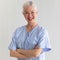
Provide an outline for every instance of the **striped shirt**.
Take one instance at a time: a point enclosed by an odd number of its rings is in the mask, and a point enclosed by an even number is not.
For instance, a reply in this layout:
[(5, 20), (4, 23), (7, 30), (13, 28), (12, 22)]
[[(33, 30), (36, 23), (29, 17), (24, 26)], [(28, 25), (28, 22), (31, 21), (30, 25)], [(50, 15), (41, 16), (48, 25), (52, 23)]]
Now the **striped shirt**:
[(49, 38), (47, 29), (38, 25), (33, 28), (30, 32), (27, 32), (26, 27), (26, 25), (19, 27), (15, 30), (15, 31), (12, 37), (12, 40), (8, 48), (9, 48), (10, 51), (10, 49), (14, 50), (18, 49), (18, 48), (27, 50), (32, 49), (34, 49), (35, 46), (38, 45), (40, 49), (41, 47), (43, 50), (42, 55), (41, 53), (38, 57), (34, 58), (35, 57), (31, 58), (27, 58), (25, 59), (21, 58), (17, 58), (17, 60), (45, 60), (45, 52), (50, 51), (51, 50), (51, 46)]

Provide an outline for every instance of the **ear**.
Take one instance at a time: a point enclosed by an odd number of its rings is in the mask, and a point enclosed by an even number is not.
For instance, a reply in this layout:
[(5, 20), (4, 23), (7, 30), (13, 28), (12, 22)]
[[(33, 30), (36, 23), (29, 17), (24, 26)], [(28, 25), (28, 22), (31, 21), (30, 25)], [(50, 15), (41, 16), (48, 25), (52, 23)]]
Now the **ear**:
[(37, 17), (38, 15), (38, 10), (36, 13)]
[(38, 14), (38, 10), (36, 13)]

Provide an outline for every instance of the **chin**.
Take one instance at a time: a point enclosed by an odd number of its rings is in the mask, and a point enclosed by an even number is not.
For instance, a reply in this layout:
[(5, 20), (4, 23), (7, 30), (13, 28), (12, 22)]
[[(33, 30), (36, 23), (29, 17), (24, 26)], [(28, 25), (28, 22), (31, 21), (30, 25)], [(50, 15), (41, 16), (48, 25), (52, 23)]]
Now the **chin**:
[(29, 21), (33, 21), (35, 19), (26, 19)]

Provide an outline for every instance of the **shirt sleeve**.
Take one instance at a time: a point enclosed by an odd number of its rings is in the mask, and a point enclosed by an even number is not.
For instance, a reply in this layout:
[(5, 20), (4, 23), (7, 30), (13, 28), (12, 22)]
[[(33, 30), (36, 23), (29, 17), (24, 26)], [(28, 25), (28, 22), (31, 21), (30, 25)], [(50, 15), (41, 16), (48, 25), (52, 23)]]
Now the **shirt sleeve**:
[(43, 49), (43, 52), (46, 52), (51, 50), (51, 46), (49, 38), (47, 29), (46, 28), (42, 29), (42, 31), (40, 33), (38, 42), (38, 46)]
[(16, 44), (16, 36), (14, 32), (12, 39), (12, 40), (9, 46), (8, 47), (9, 50), (16, 50), (17, 45)]

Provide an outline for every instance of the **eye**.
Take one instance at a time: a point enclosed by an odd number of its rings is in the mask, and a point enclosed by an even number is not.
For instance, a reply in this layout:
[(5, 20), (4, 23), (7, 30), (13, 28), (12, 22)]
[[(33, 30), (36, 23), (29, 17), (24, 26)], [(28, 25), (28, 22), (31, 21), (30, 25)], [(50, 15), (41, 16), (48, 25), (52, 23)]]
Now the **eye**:
[(25, 12), (25, 14), (28, 14), (28, 12)]
[(28, 12), (24, 12), (24, 14), (30, 14)]
[(34, 14), (34, 12), (32, 12), (30, 13)]

